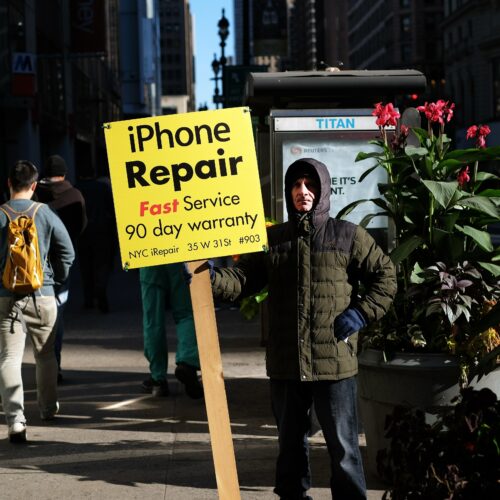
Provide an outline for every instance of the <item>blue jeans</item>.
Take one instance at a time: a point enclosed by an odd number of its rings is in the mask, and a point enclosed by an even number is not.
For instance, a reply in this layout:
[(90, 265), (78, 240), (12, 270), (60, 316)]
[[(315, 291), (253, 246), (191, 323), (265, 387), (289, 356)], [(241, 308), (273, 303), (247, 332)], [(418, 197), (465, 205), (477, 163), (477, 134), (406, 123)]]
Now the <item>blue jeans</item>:
[(330, 486), (334, 500), (349, 500), (366, 499), (366, 486), (358, 439), (357, 396), (356, 377), (352, 377), (338, 381), (302, 382), (270, 379), (272, 409), (276, 420), (279, 436), (279, 452), (276, 468), (276, 484), (274, 492), (283, 499), (291, 500), (307, 498), (307, 492), (311, 486), (311, 473), (309, 459), (308, 435), (310, 430), (310, 415), (313, 404), (324, 435), (331, 462), (331, 471)]
[(68, 285), (69, 284), (65, 283), (56, 294), (57, 311), (56, 330), (55, 340), (54, 344), (55, 354), (59, 372), (61, 369), (61, 355), (64, 333), (64, 312), (66, 304), (68, 300), (69, 292)]

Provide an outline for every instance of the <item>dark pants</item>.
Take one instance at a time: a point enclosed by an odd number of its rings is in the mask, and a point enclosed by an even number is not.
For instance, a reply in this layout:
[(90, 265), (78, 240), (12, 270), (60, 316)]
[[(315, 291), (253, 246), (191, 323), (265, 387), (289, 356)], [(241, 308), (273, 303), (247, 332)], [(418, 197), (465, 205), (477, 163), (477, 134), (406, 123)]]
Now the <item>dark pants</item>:
[(274, 492), (283, 499), (291, 500), (307, 498), (307, 492), (311, 486), (311, 474), (309, 460), (308, 434), (310, 429), (310, 412), (313, 404), (324, 435), (331, 461), (331, 473), (330, 486), (334, 500), (351, 500), (366, 499), (366, 488), (362, 462), (358, 441), (357, 397), (356, 378), (351, 377), (340, 381), (299, 382), (270, 379), (272, 409), (276, 420), (279, 434), (279, 452), (276, 469), (276, 486)]

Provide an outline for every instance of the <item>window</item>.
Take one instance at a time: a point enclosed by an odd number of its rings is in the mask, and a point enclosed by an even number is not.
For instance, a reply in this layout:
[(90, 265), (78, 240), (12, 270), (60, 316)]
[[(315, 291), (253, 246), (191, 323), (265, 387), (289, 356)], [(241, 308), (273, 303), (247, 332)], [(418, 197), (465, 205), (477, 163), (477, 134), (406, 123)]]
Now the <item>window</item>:
[(411, 37), (411, 16), (409, 15), (405, 15), (401, 16), (401, 36), (403, 40), (409, 40)]

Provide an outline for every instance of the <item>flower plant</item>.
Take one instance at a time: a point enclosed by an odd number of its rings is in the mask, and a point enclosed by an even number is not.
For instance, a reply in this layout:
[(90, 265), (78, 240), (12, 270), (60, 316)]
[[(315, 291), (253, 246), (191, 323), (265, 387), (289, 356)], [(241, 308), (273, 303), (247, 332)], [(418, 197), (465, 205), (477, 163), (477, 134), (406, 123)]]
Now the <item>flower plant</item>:
[(461, 499), (500, 498), (500, 403), (495, 393), (486, 388), (476, 391), (469, 387), (462, 390), (454, 406), (438, 416), (433, 424), (428, 423), (423, 410), (400, 406), (396, 407), (392, 415), (386, 419), (386, 437), (390, 440), (388, 448), (378, 452), (377, 463), (378, 473), (392, 485), (383, 496), (383, 500), (424, 499)]
[[(490, 131), (487, 125), (472, 125), (467, 132), (467, 140), (476, 140), (473, 147), (454, 151), (444, 129), (453, 117), (455, 104), (442, 100), (416, 108), (427, 123), (427, 128), (410, 127), (401, 123), (400, 114), (392, 104), (377, 103), (373, 112), (381, 136), (370, 143), (380, 146), (376, 152), (358, 154), (356, 161), (371, 159), (376, 162), (361, 175), (361, 182), (376, 168), (385, 168), (388, 182), (379, 185), (380, 198), (355, 201), (340, 211), (337, 217), (344, 217), (360, 204), (372, 200), (382, 211), (370, 214), (360, 222), (365, 227), (373, 217), (384, 215), (389, 217), (390, 255), (397, 267), (398, 291), (390, 312), (366, 336), (368, 344), (388, 352), (398, 350), (406, 351), (451, 352), (460, 356), (464, 379), (482, 358), (493, 352), (495, 362), (500, 343), (500, 305), (496, 305), (500, 292), (500, 249), (493, 247), (487, 226), (500, 220), (500, 188), (496, 184), (500, 178), (479, 166), (500, 159), (500, 147), (486, 147), (486, 138)], [(394, 134), (388, 131), (389, 126), (395, 127)]]

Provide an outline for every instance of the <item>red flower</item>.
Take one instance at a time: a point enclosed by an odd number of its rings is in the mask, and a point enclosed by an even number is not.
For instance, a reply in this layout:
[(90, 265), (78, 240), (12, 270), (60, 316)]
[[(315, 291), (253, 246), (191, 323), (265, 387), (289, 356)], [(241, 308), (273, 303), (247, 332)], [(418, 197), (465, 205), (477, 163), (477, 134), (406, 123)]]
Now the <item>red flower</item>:
[(381, 102), (375, 104), (375, 108), (372, 115), (377, 117), (376, 123), (379, 127), (394, 126), (397, 124), (397, 120), (400, 116), (399, 112), (395, 110), (392, 103), (388, 103), (385, 107)]
[(475, 124), (467, 129), (466, 138), (466, 139), (470, 139), (475, 137), (478, 131), (478, 128)]
[(424, 106), (418, 106), (416, 109), (419, 111), (424, 113), (427, 119), (431, 122), (438, 122), (444, 126), (445, 121), (449, 122), (453, 116), (453, 109), (456, 105), (453, 103), (449, 104), (449, 101), (445, 101), (440, 99), (436, 103), (432, 103), (425, 102)]
[(460, 170), (458, 175), (457, 178), (458, 183), (460, 188), (463, 188), (470, 180), (469, 170), (469, 166), (466, 166)]
[(491, 133), (491, 128), (487, 125), (478, 125), (480, 126), (473, 125), (467, 129), (466, 139), (471, 139), (476, 138), (476, 147), (481, 148), (486, 148), (486, 142), (485, 137)]
[(489, 126), (487, 125), (481, 125), (479, 128), (479, 135), (481, 135), (485, 137), (491, 133), (491, 130)]
[(443, 107), (443, 117), (445, 118), (446, 122), (450, 122), (453, 116), (453, 110), (456, 104), (452, 103), (450, 105), (448, 101), (446, 101)]

